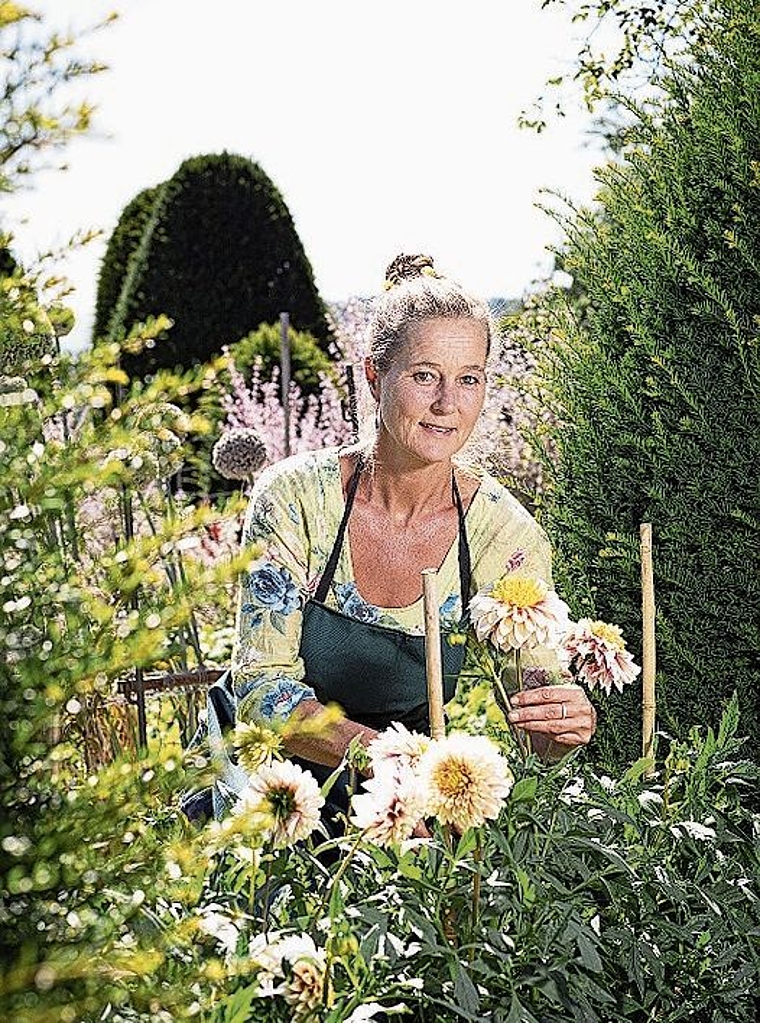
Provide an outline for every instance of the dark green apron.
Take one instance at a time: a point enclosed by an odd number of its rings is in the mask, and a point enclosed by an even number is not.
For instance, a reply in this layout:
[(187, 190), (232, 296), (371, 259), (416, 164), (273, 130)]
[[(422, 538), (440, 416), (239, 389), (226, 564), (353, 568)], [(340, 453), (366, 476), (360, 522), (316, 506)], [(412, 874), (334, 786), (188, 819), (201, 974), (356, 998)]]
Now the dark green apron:
[[(410, 729), (429, 734), (429, 725), (424, 636), (408, 634), (398, 629), (362, 621), (325, 605), (338, 563), (363, 466), (360, 461), (348, 484), (344, 512), (332, 550), (314, 597), (304, 607), (300, 653), (305, 665), (305, 682), (314, 688), (317, 699), (322, 703), (334, 702), (341, 706), (348, 718), (380, 731), (396, 720)], [(471, 569), (464, 510), (455, 479), (452, 473), (452, 496), (458, 512), (458, 551), (462, 617), (458, 629), (464, 629), (470, 590)], [(446, 634), (441, 635), (444, 704), (453, 698), (463, 661), (463, 645), (450, 645)], [(344, 772), (328, 797), (334, 809), (347, 810), (349, 772)], [(333, 769), (298, 758), (292, 758), (313, 773), (322, 784)]]

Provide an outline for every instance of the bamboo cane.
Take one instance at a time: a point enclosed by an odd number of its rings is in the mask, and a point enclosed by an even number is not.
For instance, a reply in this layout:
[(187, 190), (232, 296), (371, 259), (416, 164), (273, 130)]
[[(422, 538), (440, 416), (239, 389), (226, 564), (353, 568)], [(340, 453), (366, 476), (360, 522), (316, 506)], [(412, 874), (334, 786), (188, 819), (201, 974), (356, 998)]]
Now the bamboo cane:
[(431, 735), (435, 739), (445, 738), (445, 723), (443, 707), (443, 687), (439, 611), (437, 587), (437, 569), (424, 569), (422, 573), (425, 628), (425, 653), (428, 699)]
[[(655, 605), (652, 548), (652, 523), (642, 523), (640, 527), (641, 555), (642, 613), (642, 682), (643, 686), (642, 709), (642, 748), (643, 756), (654, 760), (654, 740), (656, 705), (655, 683), (656, 661), (655, 630)], [(654, 773), (653, 764), (646, 776)]]
[(280, 323), (281, 339), (280, 344), (281, 396), (283, 411), (284, 449), (285, 458), (289, 456), (291, 452), (290, 402), (291, 361), (290, 324), (288, 312), (280, 312)]

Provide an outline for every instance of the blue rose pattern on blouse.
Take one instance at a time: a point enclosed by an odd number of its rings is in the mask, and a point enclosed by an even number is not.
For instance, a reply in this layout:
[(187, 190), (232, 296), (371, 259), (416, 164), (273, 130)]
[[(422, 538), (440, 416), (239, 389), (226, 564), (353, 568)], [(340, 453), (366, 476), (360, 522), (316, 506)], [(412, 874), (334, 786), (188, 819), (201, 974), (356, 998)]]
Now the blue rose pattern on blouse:
[(288, 616), (300, 606), (300, 597), (298, 589), (294, 583), (290, 574), (285, 567), (267, 563), (261, 567), (250, 572), (248, 576), (246, 590), (253, 604), (272, 612)]
[(366, 602), (359, 593), (356, 584), (352, 582), (334, 585), (335, 593), (339, 609), (345, 614), (360, 621), (368, 623), (379, 623), (382, 617), (378, 608)]
[(439, 609), (440, 621), (441, 628), (445, 631), (451, 631), (456, 629), (459, 624), (460, 616), (460, 596), (456, 594), (450, 594), (441, 605)]
[(281, 677), (275, 681), (262, 696), (259, 706), (262, 717), (270, 721), (276, 718), (286, 718), (300, 701), (306, 697), (314, 695), (314, 690), (297, 681), (286, 677)]

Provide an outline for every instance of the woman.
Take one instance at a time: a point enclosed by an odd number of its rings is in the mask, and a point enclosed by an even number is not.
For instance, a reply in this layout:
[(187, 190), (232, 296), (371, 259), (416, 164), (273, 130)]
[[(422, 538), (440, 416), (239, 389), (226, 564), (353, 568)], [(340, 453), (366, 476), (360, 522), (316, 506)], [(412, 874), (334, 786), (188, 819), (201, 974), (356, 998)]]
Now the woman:
[[(488, 307), (436, 273), (429, 257), (400, 256), (388, 268), (385, 294), (375, 304), (365, 373), (376, 408), (376, 432), (371, 444), (299, 455), (271, 466), (259, 479), (246, 518), (243, 543), (260, 545), (262, 554), (241, 583), (233, 672), (238, 720), (264, 722), (307, 719), (321, 712), (327, 702), (338, 702), (347, 716), (316, 735), (293, 729), (286, 751), (323, 779), (340, 762), (354, 737), (365, 744), (394, 720), (421, 731), (428, 729), (424, 655), (421, 571), (437, 566), (442, 620), (445, 701), (453, 698), (463, 647), (446, 642), (446, 635), (462, 626), (468, 602), (475, 591), (502, 576), (511, 560), (521, 561), (523, 569), (550, 581), (550, 551), (542, 530), (517, 501), (488, 474), (475, 475), (456, 462), (483, 410), (491, 329)], [(515, 696), (510, 721), (531, 734), (537, 751), (563, 751), (588, 741), (594, 730), (594, 711), (582, 690), (540, 685), (541, 670), (556, 667), (551, 651), (539, 651), (525, 662), (540, 684)]]

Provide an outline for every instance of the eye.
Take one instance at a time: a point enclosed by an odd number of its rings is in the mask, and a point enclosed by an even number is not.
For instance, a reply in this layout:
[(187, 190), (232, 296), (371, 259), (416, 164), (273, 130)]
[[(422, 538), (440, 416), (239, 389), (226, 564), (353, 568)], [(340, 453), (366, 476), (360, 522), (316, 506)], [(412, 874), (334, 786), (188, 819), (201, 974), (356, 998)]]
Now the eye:
[(432, 371), (426, 370), (418, 370), (413, 373), (413, 377), (414, 381), (420, 384), (425, 384), (432, 383), (435, 379), (435, 375)]
[(475, 387), (479, 386), (481, 382), (481, 378), (474, 374), (466, 374), (459, 379), (465, 386), (470, 387)]

